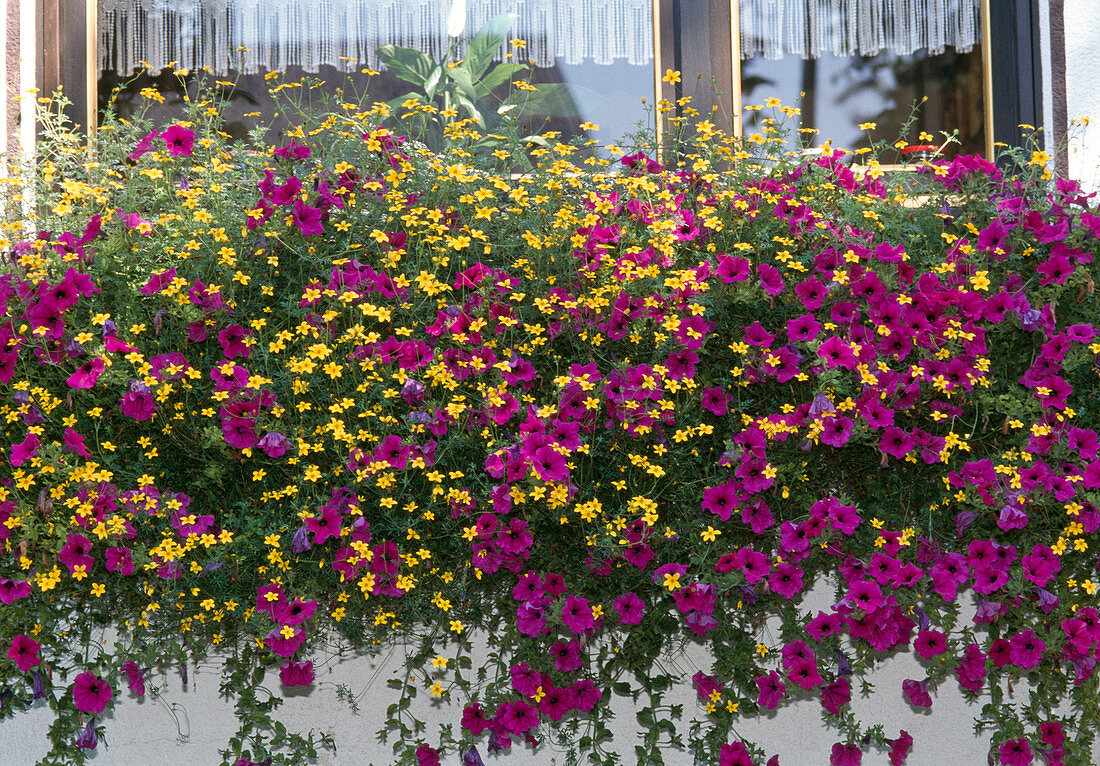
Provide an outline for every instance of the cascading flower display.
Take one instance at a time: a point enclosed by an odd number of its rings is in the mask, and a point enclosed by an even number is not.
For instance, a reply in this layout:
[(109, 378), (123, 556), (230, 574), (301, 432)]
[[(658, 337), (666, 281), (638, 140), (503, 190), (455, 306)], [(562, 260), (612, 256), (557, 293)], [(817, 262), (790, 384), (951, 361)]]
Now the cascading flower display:
[[(107, 119), (93, 149), (49, 149), (16, 189), (36, 188), (42, 221), (8, 220), (0, 288), (0, 570), (0, 682), (16, 705), (51, 694), (60, 717), (53, 754), (76, 761), (99, 742), (91, 719), (130, 693), (139, 697), (187, 658), (233, 647), (223, 688), (237, 699), (241, 730), (223, 753), (226, 763), (291, 762), (315, 752), (321, 741), (278, 728), (259, 685), (277, 668), (282, 687), (320, 686), (313, 663), (337, 648), (412, 642), (388, 728), (406, 765), (525, 747), (589, 719), (595, 726), (578, 747), (606, 749), (612, 699), (642, 692), (640, 763), (681, 745), (709, 764), (763, 764), (769, 754), (734, 737), (739, 719), (810, 698), (840, 733), (828, 762), (855, 765), (874, 747), (900, 765), (922, 742), (852, 715), (853, 685), (891, 653), (913, 650), (921, 670), (888, 694), (917, 709), (932, 707), (944, 684), (990, 696), (991, 757), (1005, 764), (1090, 762), (1088, 732), (1096, 729), (1100, 503), (1095, 289), (1100, 219), (1077, 184), (968, 156), (921, 166), (908, 187), (895, 186), (874, 163), (856, 175), (838, 150), (798, 163), (784, 156), (779, 134), (731, 140), (705, 122), (672, 137), (675, 147), (599, 153), (547, 137), (544, 146), (501, 134), (488, 155), (475, 121), (451, 121), (442, 155), (382, 125), (391, 109), (338, 103), (311, 113), (275, 148), (233, 144), (221, 133), (219, 103), (195, 99), (188, 120), (167, 126)], [(661, 699), (678, 679), (661, 671), (661, 657), (686, 640), (721, 650), (694, 681), (699, 706), (686, 744)], [(444, 737), (425, 731), (405, 702), (421, 688), (444, 700), (467, 700)], [(490, 630), (487, 673), (469, 673), (477, 631)], [(816, 582), (836, 590), (832, 606), (810, 611), (803, 599)], [(71, 628), (76, 621), (120, 632), (112, 649)], [(1026, 707), (1003, 693), (1021, 682), (1032, 691)], [(764, 630), (768, 616), (782, 619), (781, 639)], [(74, 666), (73, 641), (87, 645)]]

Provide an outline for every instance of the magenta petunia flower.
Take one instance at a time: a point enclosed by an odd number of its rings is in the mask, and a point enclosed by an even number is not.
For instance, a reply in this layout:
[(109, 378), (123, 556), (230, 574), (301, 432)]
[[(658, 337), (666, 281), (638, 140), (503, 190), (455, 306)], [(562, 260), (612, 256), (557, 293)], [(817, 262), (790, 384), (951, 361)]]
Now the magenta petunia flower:
[(723, 282), (727, 284), (746, 281), (750, 275), (751, 264), (747, 259), (737, 256), (732, 256), (720, 254), (716, 256), (718, 264), (715, 270)]
[(704, 409), (719, 417), (727, 414), (730, 396), (724, 389), (715, 387), (708, 387), (701, 390), (701, 403)]
[(296, 662), (287, 661), (280, 669), (280, 677), (282, 685), (289, 687), (302, 686), (309, 686), (314, 681), (314, 670), (312, 661)]
[(292, 139), (289, 144), (273, 150), (273, 154), (278, 157), (285, 159), (308, 159), (311, 155), (311, 151), (309, 147), (298, 143), (295, 139)]
[(590, 603), (587, 599), (570, 594), (565, 601), (561, 609), (561, 614), (563, 621), (570, 630), (579, 634), (592, 629), (595, 624)]
[(735, 485), (728, 481), (723, 484), (705, 489), (703, 493), (702, 508), (716, 515), (723, 520), (728, 520), (737, 503), (737, 496)]
[(36, 455), (40, 444), (38, 436), (33, 433), (28, 433), (23, 442), (13, 445), (9, 457), (9, 461), (10, 465), (17, 468), (21, 466), (28, 460)]
[(882, 436), (879, 443), (879, 448), (885, 453), (897, 459), (903, 459), (916, 445), (907, 432), (900, 428), (894, 426), (890, 426), (883, 430)]
[(1033, 760), (1033, 755), (1026, 737), (1013, 740), (1009, 740), (1001, 745), (999, 751), (1002, 763), (1006, 766), (1030, 766)]
[(173, 267), (165, 271), (154, 273), (143, 287), (139, 288), (140, 292), (146, 295), (152, 295), (158, 293), (170, 285), (176, 277), (176, 269)]
[(538, 725), (538, 716), (535, 707), (523, 700), (518, 700), (501, 705), (494, 718), (499, 725), (512, 734), (520, 735)]
[(830, 757), (830, 766), (860, 766), (862, 759), (862, 752), (857, 744), (846, 745), (841, 743), (834, 743)]
[(152, 231), (152, 223), (142, 217), (137, 213), (132, 213), (126, 214), (120, 207), (116, 212), (117, 217), (122, 221), (126, 228), (131, 229), (137, 229), (142, 235), (150, 235)]
[(833, 415), (824, 419), (823, 428), (820, 434), (820, 441), (824, 444), (837, 448), (841, 447), (849, 441), (853, 424), (852, 420), (844, 416)]
[(903, 766), (907, 758), (909, 752), (913, 744), (913, 738), (905, 730), (901, 730), (899, 737), (891, 742), (889, 757), (891, 766)]
[(531, 456), (532, 468), (541, 481), (565, 481), (570, 473), (564, 456), (551, 446), (537, 448)]
[(123, 672), (127, 675), (128, 689), (137, 696), (140, 697), (144, 696), (146, 689), (144, 671), (132, 660), (127, 660), (122, 667)]
[(874, 611), (886, 602), (881, 589), (878, 584), (871, 581), (859, 579), (853, 582), (849, 589), (847, 600), (850, 605), (868, 612)]
[(616, 598), (613, 605), (621, 620), (625, 624), (635, 625), (640, 624), (644, 612), (645, 606), (644, 602), (633, 592), (629, 592)]
[(1075, 265), (1066, 257), (1060, 253), (1051, 255), (1037, 267), (1037, 271), (1041, 275), (1040, 284), (1045, 286), (1053, 283), (1062, 284), (1075, 270)]
[(381, 441), (375, 451), (374, 456), (376, 460), (386, 462), (389, 466), (398, 470), (404, 469), (408, 458), (411, 452), (411, 447), (403, 443), (400, 437), (395, 435), (389, 435)]
[(910, 679), (903, 680), (902, 688), (903, 693), (909, 703), (916, 707), (927, 708), (931, 708), (932, 704), (932, 700), (927, 690), (927, 682)]
[(0, 578), (0, 603), (9, 605), (20, 599), (28, 597), (31, 593), (31, 586), (27, 581), (11, 580)]
[(257, 445), (259, 438), (255, 430), (255, 422), (250, 419), (230, 417), (222, 420), (222, 430), (225, 443), (234, 448), (242, 450), (251, 448)]
[(320, 516), (313, 516), (305, 520), (305, 525), (314, 535), (313, 544), (319, 545), (331, 538), (338, 537), (343, 519), (342, 515), (337, 509), (325, 505)]
[(250, 347), (243, 341), (252, 334), (241, 326), (233, 323), (227, 327), (218, 334), (218, 340), (222, 347), (225, 359), (232, 359), (238, 356), (248, 358), (251, 353)]
[(842, 628), (842, 624), (839, 616), (832, 613), (827, 613), (819, 611), (816, 617), (809, 621), (806, 626), (807, 632), (815, 641), (821, 641), (828, 636), (840, 634)]
[(1045, 643), (1035, 635), (1033, 630), (1028, 629), (1017, 634), (1010, 641), (1010, 661), (1019, 667), (1025, 669), (1029, 669), (1039, 664), (1046, 647)]
[(851, 688), (849, 680), (845, 677), (840, 677), (822, 688), (821, 695), (821, 702), (823, 707), (830, 713), (835, 715), (839, 714), (840, 708), (847, 704), (851, 701)]
[(102, 358), (97, 356), (87, 361), (78, 368), (66, 381), (71, 388), (82, 389), (90, 389), (94, 387), (97, 381), (104, 370), (105, 364)]
[(314, 208), (299, 199), (295, 201), (293, 211), (293, 224), (300, 230), (303, 235), (318, 235), (323, 233), (322, 217), (322, 210), (319, 208)]
[(156, 411), (156, 406), (149, 388), (143, 383), (134, 380), (124, 396), (119, 399), (120, 409), (123, 414), (137, 421), (146, 421), (152, 419)]
[(591, 679), (583, 679), (574, 683), (570, 689), (573, 700), (573, 707), (581, 712), (591, 712), (600, 701), (602, 697), (602, 693)]
[(810, 658), (796, 660), (792, 663), (788, 671), (788, 678), (795, 684), (806, 690), (817, 687), (823, 683), (823, 680), (819, 674), (815, 660)]
[(64, 449), (73, 452), (86, 459), (90, 458), (91, 456), (87, 449), (83, 436), (71, 428), (66, 428), (63, 433)]
[(551, 685), (549, 689), (544, 689), (544, 695), (539, 702), (539, 711), (549, 718), (554, 721), (560, 721), (564, 715), (573, 709), (573, 696), (568, 689), (558, 688)]
[(68, 532), (66, 542), (57, 555), (58, 560), (68, 568), (70, 573), (74, 572), (76, 566), (84, 566), (87, 573), (94, 564), (94, 558), (91, 554), (91, 541), (83, 535)]
[(829, 369), (833, 369), (839, 367), (847, 369), (855, 369), (858, 362), (849, 344), (837, 336), (829, 336), (826, 341), (822, 343), (817, 352), (818, 356), (824, 359)]
[(943, 654), (947, 649), (946, 636), (942, 632), (934, 630), (922, 630), (918, 634), (914, 642), (914, 649), (918, 655), (925, 659), (930, 659), (935, 656)]
[(18, 634), (12, 640), (7, 655), (9, 659), (13, 660), (18, 668), (25, 672), (38, 665), (42, 662), (39, 652), (41, 645), (28, 635)]
[(758, 699), (757, 701), (759, 706), (766, 709), (773, 709), (776, 707), (786, 691), (786, 686), (782, 681), (779, 675), (773, 670), (766, 675), (756, 678), (755, 681), (759, 691)]
[(426, 743), (420, 743), (416, 749), (415, 754), (417, 761), (417, 766), (440, 766), (441, 761), (439, 752)]
[(108, 571), (116, 572), (124, 576), (130, 576), (135, 570), (131, 551), (129, 548), (118, 546), (107, 547), (105, 554), (105, 563)]
[(128, 156), (130, 160), (135, 162), (147, 153), (152, 150), (153, 142), (160, 137), (160, 132), (155, 129), (147, 134), (135, 144), (134, 148)]
[(281, 624), (292, 626), (301, 624), (309, 620), (314, 614), (317, 604), (316, 600), (305, 601), (298, 597), (293, 603), (276, 607), (274, 614), (275, 620)]
[(768, 578), (768, 583), (771, 590), (786, 599), (791, 599), (803, 589), (803, 569), (793, 564), (783, 562), (775, 566)]
[(306, 632), (303, 628), (286, 626), (272, 630), (266, 635), (264, 640), (268, 647), (277, 655), (288, 658), (300, 649), (307, 637)]
[(981, 650), (978, 644), (969, 644), (966, 648), (962, 659), (955, 669), (956, 677), (959, 685), (972, 691), (978, 692), (982, 690), (987, 673), (986, 663), (987, 657)]
[(783, 292), (785, 285), (779, 270), (769, 264), (761, 264), (757, 265), (757, 272), (760, 283), (768, 297), (774, 297)]
[(160, 138), (164, 140), (168, 153), (174, 156), (181, 157), (190, 156), (193, 152), (195, 141), (195, 135), (194, 131), (184, 128), (183, 126), (174, 124), (168, 128), (161, 134)]
[(85, 672), (78, 675), (75, 680), (72, 694), (75, 706), (80, 711), (91, 714), (97, 714), (103, 711), (113, 696), (113, 689), (108, 682), (91, 672)]
[(754, 762), (745, 745), (740, 742), (733, 743), (724, 743), (721, 747), (719, 753), (718, 766), (754, 766)]

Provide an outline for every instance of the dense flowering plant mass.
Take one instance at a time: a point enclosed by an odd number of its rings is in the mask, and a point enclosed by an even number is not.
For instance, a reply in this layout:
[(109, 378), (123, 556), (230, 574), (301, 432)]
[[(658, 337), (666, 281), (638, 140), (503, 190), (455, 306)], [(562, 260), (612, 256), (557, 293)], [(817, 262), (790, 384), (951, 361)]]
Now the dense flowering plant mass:
[[(195, 99), (188, 120), (165, 126), (108, 119), (91, 146), (57, 131), (30, 174), (12, 181), (0, 289), (0, 711), (7, 716), (44, 697), (57, 714), (51, 762), (80, 761), (104, 733), (102, 714), (213, 649), (228, 655), (222, 692), (236, 703), (241, 729), (222, 752), (226, 763), (296, 762), (322, 744), (318, 735), (287, 732), (262, 686), (309, 687), (332, 650), (414, 640), (388, 716), (399, 763), (482, 762), (480, 754), (569, 737), (595, 763), (633, 746), (639, 763), (652, 764), (679, 748), (720, 766), (777, 762), (735, 734), (738, 722), (799, 699), (814, 699), (838, 734), (829, 763), (856, 764), (875, 747), (899, 765), (923, 743), (850, 712), (864, 673), (899, 651), (913, 651), (921, 670), (887, 693), (921, 711), (947, 686), (988, 699), (980, 723), (1000, 764), (1088, 764), (1097, 726), (1099, 463), (1096, 300), (1100, 218), (1078, 186), (1021, 161), (1012, 173), (976, 156), (926, 164), (898, 188), (874, 166), (856, 176), (840, 151), (788, 162), (777, 132), (733, 141), (706, 122), (667, 131), (664, 149), (596, 155), (547, 137), (525, 175), (511, 172), (523, 148), (498, 135), (495, 153), (474, 155), (486, 138), (473, 120), (450, 122), (442, 154), (387, 129), (388, 108), (335, 104), (301, 113), (301, 127), (272, 148), (230, 142), (220, 130), (218, 103)], [(690, 642), (710, 647), (714, 664), (690, 678), (699, 699), (690, 723), (673, 721), (663, 660)], [(616, 695), (635, 701), (642, 738), (616, 744), (605, 722)], [(453, 727), (432, 731), (413, 715), (416, 691), (454, 702)], [(815, 583), (835, 593), (830, 606), (808, 609), (802, 600)], [(485, 629), (490, 658), (473, 671), (471, 635)], [(118, 628), (112, 645), (101, 643), (101, 626)]]

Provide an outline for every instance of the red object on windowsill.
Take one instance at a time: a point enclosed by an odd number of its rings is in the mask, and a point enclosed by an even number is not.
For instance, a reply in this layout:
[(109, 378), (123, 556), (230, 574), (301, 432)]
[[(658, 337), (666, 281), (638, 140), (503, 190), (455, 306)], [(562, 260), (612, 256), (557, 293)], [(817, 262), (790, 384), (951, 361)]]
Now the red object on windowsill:
[(941, 148), (934, 145), (912, 145), (901, 149), (901, 153), (903, 160), (917, 160), (915, 161), (926, 160), (931, 161), (938, 153)]

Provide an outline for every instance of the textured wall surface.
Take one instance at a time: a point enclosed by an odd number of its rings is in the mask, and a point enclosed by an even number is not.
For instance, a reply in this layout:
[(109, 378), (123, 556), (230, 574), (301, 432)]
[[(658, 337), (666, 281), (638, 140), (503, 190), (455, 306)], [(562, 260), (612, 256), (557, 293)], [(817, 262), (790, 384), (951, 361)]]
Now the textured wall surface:
[[(1069, 121), (1069, 171), (1071, 176), (1078, 179), (1091, 191), (1100, 191), (1100, 69), (1097, 65), (1097, 59), (1100, 54), (1100, 3), (1095, 0), (1065, 0), (1065, 29), (1066, 83), (1067, 110)], [(1089, 125), (1071, 122), (1080, 118), (1091, 118)]]

